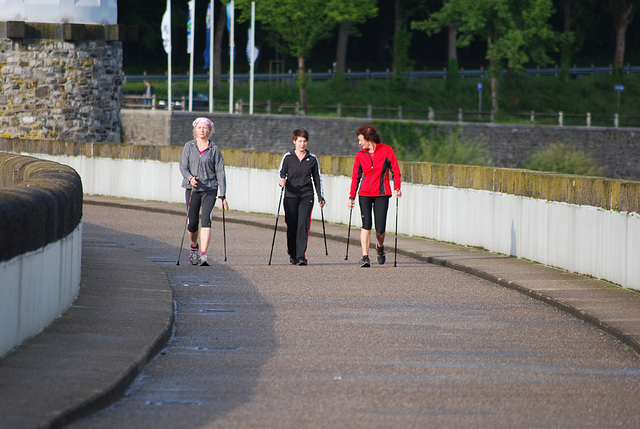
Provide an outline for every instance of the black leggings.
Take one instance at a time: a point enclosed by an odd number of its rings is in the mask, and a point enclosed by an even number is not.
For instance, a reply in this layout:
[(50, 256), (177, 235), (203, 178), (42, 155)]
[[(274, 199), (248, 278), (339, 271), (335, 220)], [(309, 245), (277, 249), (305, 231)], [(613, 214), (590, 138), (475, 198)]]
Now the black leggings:
[(305, 256), (308, 240), (312, 211), (314, 203), (313, 195), (305, 197), (295, 197), (291, 198), (285, 197), (283, 202), (285, 213), (285, 220), (287, 227), (287, 250), (291, 258), (298, 259)]
[(191, 204), (189, 208), (190, 189), (186, 189), (185, 198), (186, 198), (188, 213), (188, 230), (193, 233), (198, 231), (200, 209), (202, 208), (201, 215), (201, 219), (202, 227), (206, 227), (210, 228), (215, 204), (216, 200), (217, 190), (194, 191), (191, 200)]
[(388, 208), (390, 196), (381, 196), (375, 197), (359, 196), (359, 202), (362, 220), (362, 228), (366, 230), (371, 230), (373, 225), (372, 218), (372, 208), (375, 218), (375, 225), (376, 233), (381, 234), (385, 233)]

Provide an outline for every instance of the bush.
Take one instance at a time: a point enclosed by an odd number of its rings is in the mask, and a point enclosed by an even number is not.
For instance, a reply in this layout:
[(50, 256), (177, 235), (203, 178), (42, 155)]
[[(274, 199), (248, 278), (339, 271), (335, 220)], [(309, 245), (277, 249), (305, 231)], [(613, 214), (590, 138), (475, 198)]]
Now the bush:
[(552, 145), (529, 156), (524, 166), (528, 169), (532, 170), (589, 176), (601, 176), (603, 172), (596, 162), (591, 158), (587, 152), (568, 147), (565, 143), (555, 142)]
[(411, 162), (428, 162), (448, 164), (475, 165), (489, 165), (489, 151), (478, 143), (461, 141), (457, 132), (453, 132), (448, 135), (443, 131), (438, 132), (435, 125), (418, 125), (409, 123), (391, 122), (380, 122), (376, 121), (375, 124), (384, 141), (388, 142), (393, 148), (399, 160)]

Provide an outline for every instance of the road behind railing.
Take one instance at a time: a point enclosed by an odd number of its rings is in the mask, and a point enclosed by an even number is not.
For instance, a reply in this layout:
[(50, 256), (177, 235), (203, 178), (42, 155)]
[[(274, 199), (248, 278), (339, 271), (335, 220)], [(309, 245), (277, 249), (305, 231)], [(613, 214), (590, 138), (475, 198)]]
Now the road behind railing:
[[(393, 73), (388, 69), (381, 71), (372, 71), (368, 69), (364, 71), (348, 71), (344, 73), (344, 78), (348, 80), (363, 79), (389, 79), (393, 77)], [(573, 67), (568, 70), (568, 74), (572, 76), (584, 75), (613, 74), (615, 69), (611, 66), (599, 67), (593, 66), (589, 67)], [(447, 78), (447, 69), (439, 70), (407, 71), (403, 74), (407, 79), (412, 80), (423, 78)], [(254, 73), (254, 80), (290, 80), (295, 81), (298, 72), (290, 69), (287, 73)], [(559, 76), (563, 74), (563, 70), (558, 67), (541, 68), (537, 67), (526, 69), (525, 73), (529, 76)], [(462, 67), (458, 73), (460, 77), (466, 78), (477, 77), (483, 78), (487, 77), (487, 71), (483, 68), (466, 70)], [(313, 80), (333, 80), (337, 74), (331, 70), (324, 72), (314, 72), (310, 69), (306, 76)], [(126, 81), (165, 80), (167, 75), (126, 75)], [(640, 73), (640, 66), (628, 65), (621, 71), (626, 74)], [(234, 73), (234, 80), (249, 80), (249, 73)], [(172, 74), (172, 80), (189, 80), (189, 74)], [(209, 74), (194, 74), (194, 80), (209, 80)], [(229, 74), (221, 74), (221, 80), (229, 80)], [(507, 74), (507, 70), (503, 69), (499, 75), (503, 76)]]

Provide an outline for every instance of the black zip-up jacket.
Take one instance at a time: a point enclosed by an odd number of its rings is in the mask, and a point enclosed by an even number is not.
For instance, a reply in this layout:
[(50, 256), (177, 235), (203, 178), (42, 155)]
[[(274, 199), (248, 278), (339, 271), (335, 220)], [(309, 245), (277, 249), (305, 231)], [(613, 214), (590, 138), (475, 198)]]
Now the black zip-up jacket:
[(296, 155), (294, 150), (290, 151), (283, 156), (279, 169), (279, 178), (286, 178), (285, 193), (285, 197), (290, 198), (313, 196), (314, 186), (319, 203), (324, 202), (324, 195), (323, 186), (318, 159), (315, 155), (311, 153), (307, 150), (304, 158), (300, 161)]

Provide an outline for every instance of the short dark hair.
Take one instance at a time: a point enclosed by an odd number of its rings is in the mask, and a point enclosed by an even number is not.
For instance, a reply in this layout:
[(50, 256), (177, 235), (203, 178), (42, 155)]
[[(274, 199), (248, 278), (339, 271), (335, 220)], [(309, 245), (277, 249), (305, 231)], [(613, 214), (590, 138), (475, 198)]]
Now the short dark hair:
[(380, 137), (377, 132), (376, 128), (372, 124), (368, 123), (356, 129), (356, 135), (363, 135), (364, 139), (368, 141), (372, 141), (376, 143), (380, 143), (381, 141)]
[(292, 135), (292, 140), (294, 141), (299, 137), (303, 137), (307, 140), (309, 140), (309, 135), (307, 131), (303, 128), (299, 128), (301, 129), (297, 129), (293, 130)]

